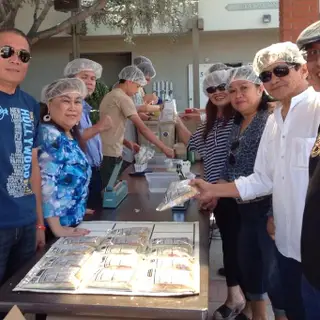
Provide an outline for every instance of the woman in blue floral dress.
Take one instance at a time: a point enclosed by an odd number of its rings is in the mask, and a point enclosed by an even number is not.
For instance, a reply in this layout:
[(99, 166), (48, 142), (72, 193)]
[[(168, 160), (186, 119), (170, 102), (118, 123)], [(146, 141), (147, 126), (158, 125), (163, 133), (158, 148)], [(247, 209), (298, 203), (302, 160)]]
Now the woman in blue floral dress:
[(44, 217), (52, 232), (57, 237), (68, 236), (77, 236), (89, 234), (89, 230), (75, 228), (82, 221), (85, 214), (88, 191), (88, 186), (91, 175), (91, 170), (84, 152), (84, 145), (78, 130), (78, 124), (80, 120), (82, 112), (82, 101), (86, 94), (86, 87), (81, 79), (60, 79), (45, 87), (42, 92), (42, 111), (41, 118), (43, 122), (41, 126), (41, 144), (39, 150), (39, 162), (42, 180), (42, 203)]

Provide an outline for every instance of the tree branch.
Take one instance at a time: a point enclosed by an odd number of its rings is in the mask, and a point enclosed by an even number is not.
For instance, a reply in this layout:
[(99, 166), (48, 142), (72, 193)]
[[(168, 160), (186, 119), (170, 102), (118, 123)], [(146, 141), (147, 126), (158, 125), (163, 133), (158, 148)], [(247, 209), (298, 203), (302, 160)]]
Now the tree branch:
[(30, 29), (28, 33), (28, 37), (32, 37), (32, 35), (36, 33), (50, 10), (54, 3), (54, 1), (52, 0), (48, 0), (44, 6), (39, 16), (37, 16), (37, 13), (39, 9), (40, 0), (37, 0), (36, 5), (35, 3), (34, 19), (33, 24)]
[(9, 11), (6, 16), (0, 23), (0, 28), (8, 26), (9, 27), (14, 27), (15, 19), (18, 11), (23, 0), (17, 0), (15, 1), (11, 0), (6, 3), (9, 7), (11, 9), (7, 10)]
[(6, 11), (4, 5), (4, 0), (0, 0), (0, 18), (2, 22), (6, 17)]
[(42, 31), (38, 32), (34, 35), (29, 36), (32, 44), (33, 44), (42, 39), (45, 39), (57, 34), (58, 34), (68, 29), (71, 25), (76, 24), (86, 19), (96, 12), (102, 9), (106, 6), (108, 0), (97, 0), (96, 2), (89, 7), (86, 8), (81, 11), (74, 16), (71, 17), (67, 19), (61, 23), (55, 26)]

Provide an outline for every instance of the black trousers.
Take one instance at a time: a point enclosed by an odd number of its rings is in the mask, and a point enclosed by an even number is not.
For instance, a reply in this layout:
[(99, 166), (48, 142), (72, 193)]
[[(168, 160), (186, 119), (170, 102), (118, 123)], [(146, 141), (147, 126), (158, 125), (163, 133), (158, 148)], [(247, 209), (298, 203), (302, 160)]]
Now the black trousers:
[(92, 167), (92, 174), (89, 186), (89, 193), (87, 203), (87, 208), (95, 210), (103, 208), (102, 207), (102, 199), (101, 190), (103, 189), (102, 184), (100, 169), (99, 167)]
[(230, 198), (226, 198), (224, 199), (220, 199), (216, 208), (214, 211), (215, 218), (220, 231), (222, 241), (223, 259), (227, 285), (229, 287), (240, 285), (243, 292), (246, 292), (242, 285), (241, 278), (241, 274), (239, 265), (238, 260), (238, 240), (240, 229), (240, 216), (238, 210), (238, 206), (235, 200)]

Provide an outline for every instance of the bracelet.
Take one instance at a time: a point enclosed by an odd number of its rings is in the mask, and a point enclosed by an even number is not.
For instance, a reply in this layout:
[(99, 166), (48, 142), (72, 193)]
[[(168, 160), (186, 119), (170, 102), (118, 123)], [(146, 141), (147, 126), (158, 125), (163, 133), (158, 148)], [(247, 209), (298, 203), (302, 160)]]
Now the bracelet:
[(46, 227), (44, 225), (36, 224), (36, 229), (37, 229), (45, 231), (46, 229)]

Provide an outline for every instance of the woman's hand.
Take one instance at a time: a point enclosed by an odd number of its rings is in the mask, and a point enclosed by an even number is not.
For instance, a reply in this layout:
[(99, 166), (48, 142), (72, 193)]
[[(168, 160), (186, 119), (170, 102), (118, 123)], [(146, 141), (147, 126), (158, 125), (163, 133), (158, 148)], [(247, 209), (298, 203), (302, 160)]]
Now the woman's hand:
[(273, 240), (275, 240), (275, 229), (274, 218), (273, 216), (269, 216), (268, 218), (267, 225), (267, 231), (269, 235), (272, 239)]
[(88, 235), (90, 232), (91, 231), (86, 229), (80, 228), (76, 228), (64, 226), (60, 226), (62, 227), (60, 228), (54, 232), (53, 232), (56, 237), (75, 237)]
[(200, 112), (194, 112), (190, 113), (183, 113), (179, 114), (179, 117), (183, 120), (188, 120), (199, 121), (201, 120), (200, 116)]

